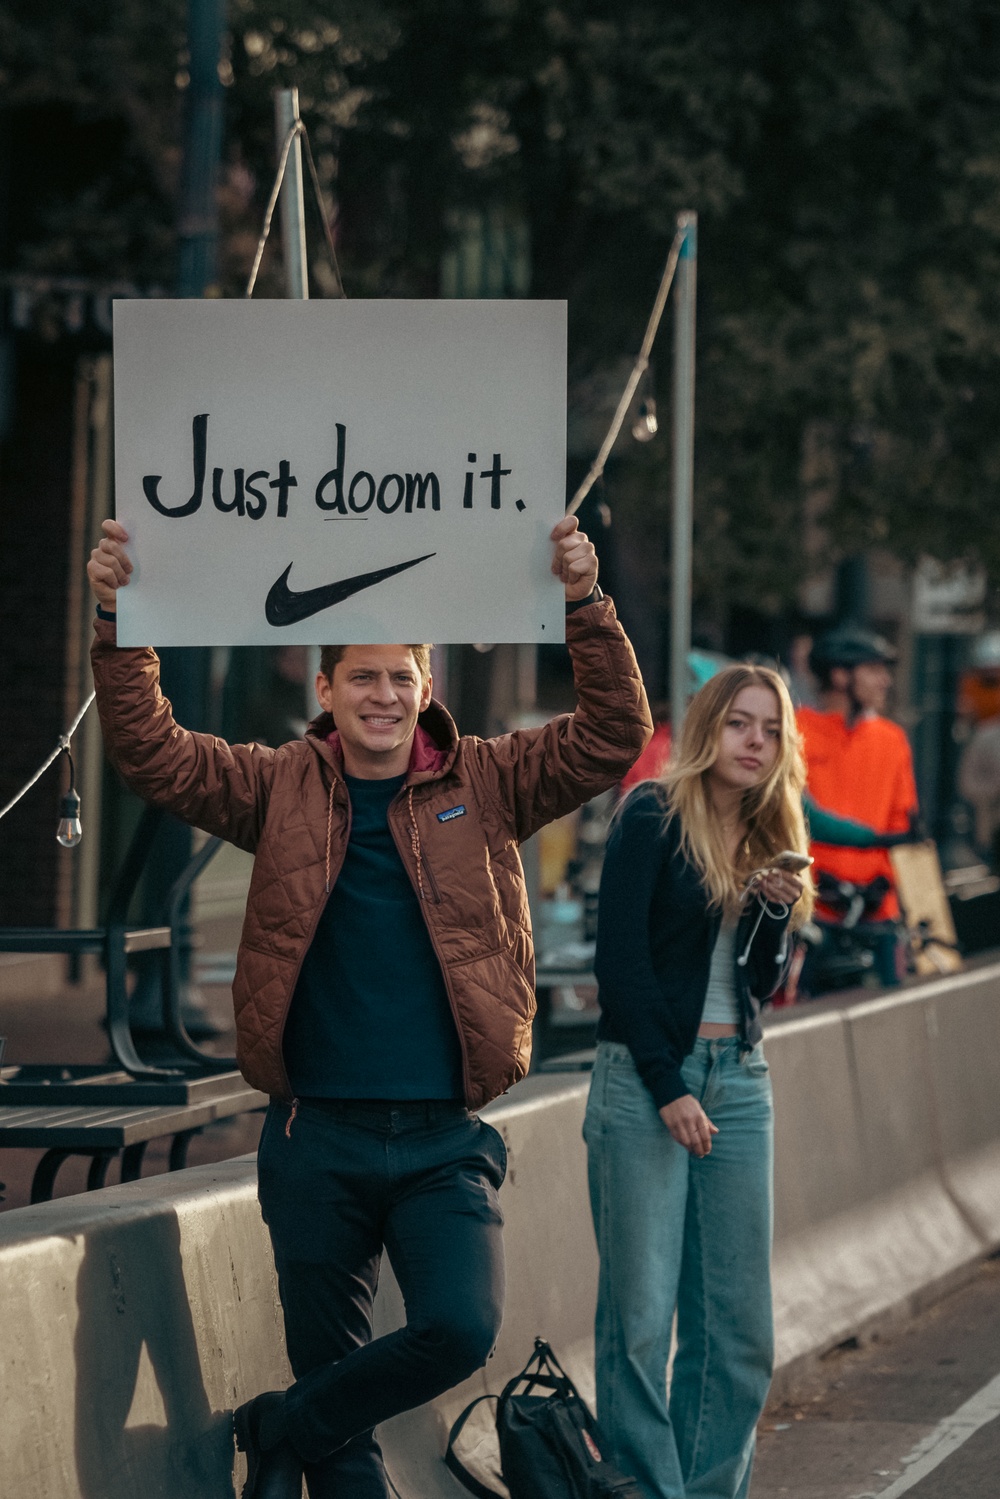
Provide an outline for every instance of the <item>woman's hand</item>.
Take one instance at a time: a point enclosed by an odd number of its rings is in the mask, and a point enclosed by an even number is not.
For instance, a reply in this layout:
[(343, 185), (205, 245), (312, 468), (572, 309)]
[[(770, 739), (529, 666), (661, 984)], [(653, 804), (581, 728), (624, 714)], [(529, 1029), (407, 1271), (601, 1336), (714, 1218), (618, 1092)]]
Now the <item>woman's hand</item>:
[(692, 1095), (684, 1095), (659, 1109), (660, 1117), (675, 1141), (686, 1149), (694, 1156), (700, 1158), (710, 1153), (712, 1146), (712, 1136), (719, 1133), (718, 1129), (708, 1118), (700, 1104)]
[(760, 878), (757, 888), (766, 899), (773, 902), (793, 906), (802, 895), (804, 887), (803, 882), (798, 876), (783, 870), (771, 870)]

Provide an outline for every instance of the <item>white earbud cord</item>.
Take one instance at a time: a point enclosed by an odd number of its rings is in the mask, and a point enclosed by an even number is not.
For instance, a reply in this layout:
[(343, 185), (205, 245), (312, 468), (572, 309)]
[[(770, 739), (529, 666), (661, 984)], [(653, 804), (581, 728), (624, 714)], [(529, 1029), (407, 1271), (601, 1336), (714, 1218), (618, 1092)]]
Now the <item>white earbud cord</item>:
[[(741, 905), (754, 893), (759, 905), (757, 917), (743, 952), (737, 957), (737, 965), (742, 968), (746, 967), (752, 946), (765, 915), (774, 920), (785, 920), (790, 914), (791, 908), (787, 903), (777, 902), (773, 904), (760, 891), (758, 887), (765, 876), (772, 871), (766, 870), (757, 870), (750, 877), (740, 896)], [(787, 954), (787, 928), (782, 947), (775, 960), (782, 965)]]

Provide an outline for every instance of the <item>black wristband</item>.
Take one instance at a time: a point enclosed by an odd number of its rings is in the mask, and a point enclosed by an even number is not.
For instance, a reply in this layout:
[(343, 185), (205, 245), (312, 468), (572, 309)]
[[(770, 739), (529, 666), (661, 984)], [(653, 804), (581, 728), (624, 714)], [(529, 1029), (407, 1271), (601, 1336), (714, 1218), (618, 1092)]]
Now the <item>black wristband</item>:
[(116, 622), (116, 612), (105, 610), (99, 603), (96, 608), (96, 614), (99, 619), (110, 622)]
[(600, 601), (604, 598), (603, 592), (598, 584), (595, 586), (591, 593), (583, 599), (572, 601), (567, 601), (566, 606), (566, 611), (567, 615), (591, 604)]

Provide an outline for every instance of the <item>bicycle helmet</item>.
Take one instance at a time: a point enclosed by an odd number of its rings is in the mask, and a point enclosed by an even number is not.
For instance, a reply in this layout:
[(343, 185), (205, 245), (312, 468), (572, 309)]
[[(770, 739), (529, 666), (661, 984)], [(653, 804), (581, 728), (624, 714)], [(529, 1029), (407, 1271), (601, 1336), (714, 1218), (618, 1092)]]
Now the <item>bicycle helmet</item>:
[(809, 656), (810, 669), (822, 678), (834, 667), (850, 668), (870, 663), (892, 664), (896, 659), (896, 652), (889, 642), (875, 632), (861, 626), (846, 623), (825, 632), (815, 641)]

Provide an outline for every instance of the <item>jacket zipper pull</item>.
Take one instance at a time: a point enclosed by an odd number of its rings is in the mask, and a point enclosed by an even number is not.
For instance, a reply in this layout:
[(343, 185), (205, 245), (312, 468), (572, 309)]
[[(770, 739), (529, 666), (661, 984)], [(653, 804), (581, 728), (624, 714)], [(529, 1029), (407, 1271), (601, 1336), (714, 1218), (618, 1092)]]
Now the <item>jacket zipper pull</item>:
[(423, 871), (423, 861), (421, 843), (413, 806), (413, 786), (408, 788), (408, 806), (410, 823), (409, 832), (412, 852), (416, 861), (419, 899), (426, 902), (429, 898), (424, 884)]
[(284, 1131), (286, 1138), (290, 1139), (292, 1125), (297, 1115), (299, 1101), (296, 1096), (292, 1101), (292, 1106)]

